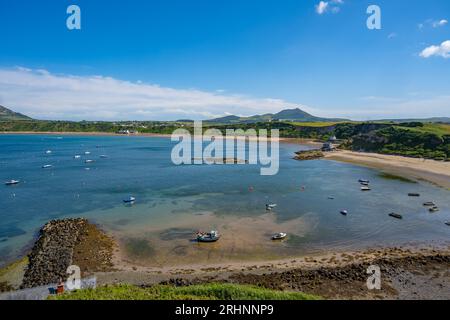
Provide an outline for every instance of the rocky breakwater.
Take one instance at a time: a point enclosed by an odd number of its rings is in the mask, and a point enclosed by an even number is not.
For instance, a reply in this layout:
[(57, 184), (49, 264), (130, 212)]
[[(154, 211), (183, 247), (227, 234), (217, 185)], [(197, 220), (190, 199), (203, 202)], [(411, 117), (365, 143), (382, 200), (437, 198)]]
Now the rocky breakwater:
[[(80, 265), (83, 274), (87, 271), (102, 271), (112, 267), (111, 258), (112, 260), (113, 241), (95, 226), (89, 223), (87, 219), (79, 218), (75, 219), (54, 220), (49, 222), (40, 230), (39, 237), (28, 257), (29, 263), (22, 284), (21, 288), (27, 288), (57, 283), (62, 279), (65, 281), (68, 275), (66, 273), (68, 267), (73, 264)], [(87, 270), (83, 267), (91, 262), (97, 266), (96, 270)]]
[(311, 160), (320, 159), (324, 157), (324, 153), (322, 151), (318, 150), (309, 150), (305, 151), (302, 151), (296, 152), (296, 156), (293, 158), (296, 160), (304, 161), (305, 160)]

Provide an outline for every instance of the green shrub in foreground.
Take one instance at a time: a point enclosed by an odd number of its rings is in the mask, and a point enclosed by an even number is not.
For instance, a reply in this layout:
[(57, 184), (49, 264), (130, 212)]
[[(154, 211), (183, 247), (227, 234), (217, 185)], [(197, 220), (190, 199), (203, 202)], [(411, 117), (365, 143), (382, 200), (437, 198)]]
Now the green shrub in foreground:
[(319, 297), (297, 292), (290, 292), (278, 291), (246, 285), (226, 284), (221, 284), (216, 283), (209, 284), (180, 287), (157, 285), (147, 288), (143, 288), (131, 285), (113, 285), (105, 286), (94, 289), (86, 289), (64, 294), (59, 296), (52, 296), (48, 299), (57, 300), (316, 300), (321, 298)]

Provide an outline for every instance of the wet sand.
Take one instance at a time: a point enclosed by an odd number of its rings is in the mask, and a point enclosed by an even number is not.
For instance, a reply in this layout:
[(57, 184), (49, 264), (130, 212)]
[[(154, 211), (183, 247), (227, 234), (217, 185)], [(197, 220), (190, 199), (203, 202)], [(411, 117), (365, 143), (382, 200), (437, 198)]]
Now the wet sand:
[[(281, 260), (260, 262), (242, 262), (200, 265), (188, 265), (173, 267), (150, 268), (143, 266), (120, 266), (115, 272), (103, 273), (96, 273), (99, 284), (124, 283), (146, 286), (160, 283), (178, 286), (212, 282), (226, 282), (255, 285), (280, 290), (298, 291), (320, 295), (327, 299), (450, 299), (450, 246), (417, 246), (393, 248), (377, 248), (358, 251), (332, 251), (324, 254), (312, 255)], [(381, 290), (369, 290), (366, 283), (368, 278), (367, 269), (371, 265), (377, 265), (381, 268), (382, 286)]]
[(424, 180), (445, 188), (450, 190), (450, 162), (439, 161), (423, 159), (403, 157), (403, 156), (386, 155), (371, 153), (364, 153), (348, 151), (337, 151), (328, 153), (325, 155), (325, 159), (338, 161), (375, 168), (387, 173), (416, 180)]

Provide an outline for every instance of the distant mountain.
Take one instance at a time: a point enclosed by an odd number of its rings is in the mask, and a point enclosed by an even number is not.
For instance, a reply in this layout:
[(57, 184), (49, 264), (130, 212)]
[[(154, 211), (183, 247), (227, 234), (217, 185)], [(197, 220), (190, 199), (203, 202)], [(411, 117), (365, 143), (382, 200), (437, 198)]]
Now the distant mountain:
[(0, 105), (0, 121), (17, 120), (31, 120), (31, 118), (22, 114), (18, 113), (15, 112), (7, 108)]
[(250, 123), (263, 122), (278, 121), (301, 122), (332, 122), (351, 121), (347, 119), (331, 118), (323, 118), (314, 116), (298, 108), (294, 109), (290, 109), (284, 110), (275, 114), (270, 114), (258, 115), (247, 117), (239, 117), (234, 115), (208, 120), (205, 122), (214, 123), (226, 124), (241, 123)]

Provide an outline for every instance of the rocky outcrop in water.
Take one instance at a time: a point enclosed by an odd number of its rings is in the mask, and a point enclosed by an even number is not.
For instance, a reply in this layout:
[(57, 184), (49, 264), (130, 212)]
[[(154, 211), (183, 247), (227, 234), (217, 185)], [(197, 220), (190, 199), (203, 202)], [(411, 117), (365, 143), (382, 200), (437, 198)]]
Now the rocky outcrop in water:
[(79, 241), (80, 236), (87, 227), (89, 222), (85, 219), (75, 219), (53, 220), (46, 224), (40, 231), (39, 239), (35, 244), (29, 256), (29, 264), (24, 276), (22, 288), (28, 288), (56, 283), (61, 279), (67, 279), (66, 269), (72, 264), (72, 261), (74, 248)]
[(324, 157), (324, 153), (322, 151), (318, 150), (309, 150), (305, 151), (302, 151), (296, 152), (296, 156), (293, 158), (296, 160), (304, 161), (305, 160), (311, 160), (320, 159)]

